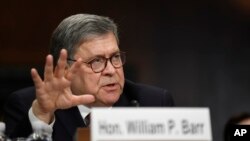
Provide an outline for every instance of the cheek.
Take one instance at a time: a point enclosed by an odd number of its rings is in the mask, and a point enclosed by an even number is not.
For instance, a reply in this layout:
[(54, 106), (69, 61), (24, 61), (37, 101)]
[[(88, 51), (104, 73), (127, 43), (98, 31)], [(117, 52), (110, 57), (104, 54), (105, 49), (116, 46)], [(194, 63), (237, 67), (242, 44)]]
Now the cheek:
[(89, 74), (81, 72), (72, 79), (72, 85), (71, 85), (73, 93), (75, 93), (79, 95), (80, 94), (93, 94), (97, 93), (97, 92), (99, 88), (98, 83), (99, 85), (99, 77), (95, 74)]
[(86, 90), (92, 94), (98, 93), (97, 92), (99, 88), (99, 83), (100, 77), (93, 75), (94, 76), (89, 75), (88, 77), (84, 77), (84, 75), (82, 79), (84, 82)]

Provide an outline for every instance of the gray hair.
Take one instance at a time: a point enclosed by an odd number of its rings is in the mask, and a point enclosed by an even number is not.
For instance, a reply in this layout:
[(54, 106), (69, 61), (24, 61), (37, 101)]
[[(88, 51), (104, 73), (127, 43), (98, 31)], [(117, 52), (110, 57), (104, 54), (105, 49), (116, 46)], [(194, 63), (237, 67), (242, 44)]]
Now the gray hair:
[(66, 18), (62, 21), (54, 31), (51, 38), (50, 47), (50, 53), (53, 55), (54, 59), (54, 65), (56, 65), (59, 58), (61, 48), (62, 49), (66, 49), (68, 53), (68, 58), (73, 58), (76, 48), (82, 43), (88, 40), (112, 32), (116, 38), (118, 44), (119, 42), (118, 33), (116, 24), (109, 18), (107, 17), (90, 14), (77, 14)]

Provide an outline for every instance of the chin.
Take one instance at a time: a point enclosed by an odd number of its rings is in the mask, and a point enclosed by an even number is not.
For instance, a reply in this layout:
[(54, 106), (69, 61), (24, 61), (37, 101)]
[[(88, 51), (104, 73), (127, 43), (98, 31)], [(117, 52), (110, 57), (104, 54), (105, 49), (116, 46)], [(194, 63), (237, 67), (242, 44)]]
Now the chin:
[(121, 95), (122, 91), (121, 89), (110, 90), (108, 89), (109, 90), (105, 89), (101, 89), (99, 92), (99, 93), (96, 98), (99, 99), (99, 102), (106, 106), (111, 106), (118, 101)]
[(112, 96), (107, 96), (104, 101), (105, 105), (111, 106), (119, 100), (120, 96), (120, 94), (116, 94)]

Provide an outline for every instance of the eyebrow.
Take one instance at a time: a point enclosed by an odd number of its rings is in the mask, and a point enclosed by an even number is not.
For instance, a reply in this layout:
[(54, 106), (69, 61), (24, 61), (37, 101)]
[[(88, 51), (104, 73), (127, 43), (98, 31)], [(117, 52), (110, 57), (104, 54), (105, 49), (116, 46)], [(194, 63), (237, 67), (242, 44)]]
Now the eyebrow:
[[(88, 60), (84, 62), (87, 62), (92, 61), (94, 59), (100, 57), (102, 57), (107, 58), (103, 55), (102, 55), (98, 54), (100, 55), (96, 55), (92, 57), (91, 57), (88, 59), (86, 59)], [(109, 57), (110, 57), (116, 54), (121, 52), (122, 51), (118, 50), (112, 53), (111, 54)]]

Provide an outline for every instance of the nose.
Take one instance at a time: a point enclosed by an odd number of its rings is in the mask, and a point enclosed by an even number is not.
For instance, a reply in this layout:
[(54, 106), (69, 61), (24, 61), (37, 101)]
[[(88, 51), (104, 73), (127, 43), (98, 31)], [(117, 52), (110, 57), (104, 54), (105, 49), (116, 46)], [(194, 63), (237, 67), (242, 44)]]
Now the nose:
[(107, 64), (105, 68), (102, 73), (105, 74), (114, 74), (116, 70), (109, 60), (108, 59)]

